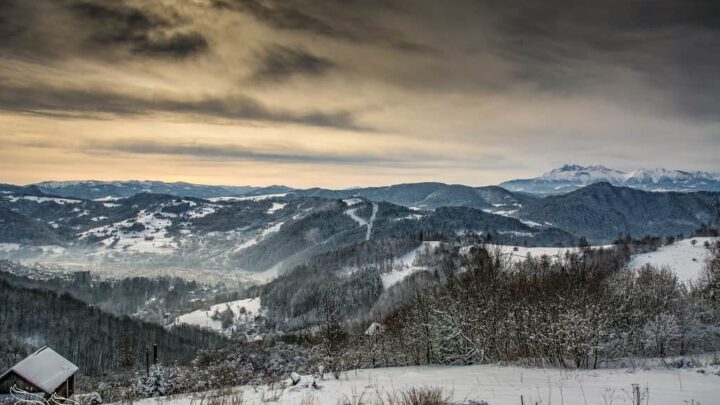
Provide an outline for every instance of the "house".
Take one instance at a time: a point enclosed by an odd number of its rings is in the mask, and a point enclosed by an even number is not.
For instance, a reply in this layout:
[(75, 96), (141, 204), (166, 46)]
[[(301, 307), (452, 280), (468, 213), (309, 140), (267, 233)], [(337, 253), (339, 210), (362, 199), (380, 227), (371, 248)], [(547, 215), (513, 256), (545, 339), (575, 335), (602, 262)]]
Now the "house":
[(74, 393), (74, 377), (79, 368), (50, 348), (43, 347), (18, 363), (0, 375), (0, 396), (10, 394), (13, 386), (20, 390), (49, 397), (55, 394), (61, 397), (68, 398)]

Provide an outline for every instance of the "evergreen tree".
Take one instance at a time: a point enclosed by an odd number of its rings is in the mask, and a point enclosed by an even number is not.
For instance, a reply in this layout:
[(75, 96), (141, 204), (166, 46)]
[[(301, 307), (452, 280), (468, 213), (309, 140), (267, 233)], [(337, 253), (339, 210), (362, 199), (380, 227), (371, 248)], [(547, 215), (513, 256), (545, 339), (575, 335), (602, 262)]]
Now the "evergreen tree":
[(136, 363), (136, 359), (133, 350), (132, 346), (132, 342), (129, 336), (124, 336), (121, 344), (120, 351), (119, 366), (123, 369), (129, 370), (134, 368)]
[(141, 377), (138, 383), (138, 390), (141, 395), (145, 397), (156, 397), (165, 395), (166, 391), (165, 376), (164, 368), (160, 365), (156, 364), (151, 366), (149, 376)]

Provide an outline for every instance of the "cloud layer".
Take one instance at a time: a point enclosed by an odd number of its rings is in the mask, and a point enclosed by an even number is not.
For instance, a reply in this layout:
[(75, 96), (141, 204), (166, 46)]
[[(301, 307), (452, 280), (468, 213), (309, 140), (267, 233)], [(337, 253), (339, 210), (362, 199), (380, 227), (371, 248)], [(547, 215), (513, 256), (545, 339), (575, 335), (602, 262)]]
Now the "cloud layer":
[[(91, 176), (91, 162), (68, 167), (65, 156), (111, 155), (93, 165), (143, 163), (133, 175), (149, 178), (168, 175), (159, 167), (176, 161), (177, 177), (217, 183), (278, 183), (341, 186), (427, 180), (481, 184), (536, 173), (569, 160), (620, 167), (659, 166), (720, 171), (720, 79), (720, 3), (710, 0), (667, 0), (551, 1), (311, 0), (0, 0), (0, 152), (4, 181), (18, 182)], [(256, 177), (235, 179), (237, 172), (251, 165)], [(80, 135), (85, 141), (61, 145), (55, 141)], [(210, 175), (212, 168), (224, 168), (225, 178)], [(116, 170), (108, 178), (124, 174)]]

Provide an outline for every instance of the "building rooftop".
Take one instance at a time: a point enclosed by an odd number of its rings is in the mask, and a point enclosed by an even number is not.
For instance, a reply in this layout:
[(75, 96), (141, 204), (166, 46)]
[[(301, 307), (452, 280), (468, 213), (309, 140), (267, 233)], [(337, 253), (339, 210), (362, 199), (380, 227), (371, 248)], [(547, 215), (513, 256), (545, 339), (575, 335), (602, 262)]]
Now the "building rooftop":
[(34, 385), (46, 393), (51, 394), (78, 370), (78, 367), (50, 348), (43, 347), (18, 363), (1, 375), (0, 379), (13, 372), (28, 382)]

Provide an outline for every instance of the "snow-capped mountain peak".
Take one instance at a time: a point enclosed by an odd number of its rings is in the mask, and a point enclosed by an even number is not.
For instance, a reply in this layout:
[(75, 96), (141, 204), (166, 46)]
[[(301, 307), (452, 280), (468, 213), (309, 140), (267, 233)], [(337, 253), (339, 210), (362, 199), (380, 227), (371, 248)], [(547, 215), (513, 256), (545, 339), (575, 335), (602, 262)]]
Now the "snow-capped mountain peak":
[(651, 183), (658, 184), (664, 182), (677, 182), (700, 181), (716, 181), (720, 180), (717, 176), (707, 172), (698, 171), (692, 172), (677, 170), (670, 170), (662, 168), (648, 169), (643, 168), (627, 174), (626, 182), (631, 183)]
[(651, 191), (677, 191), (681, 192), (698, 191), (720, 191), (720, 175), (702, 171), (692, 171), (674, 170), (662, 168), (649, 169), (643, 168), (637, 170), (626, 172), (599, 165), (593, 165), (587, 166), (575, 164), (567, 164), (549, 171), (536, 178), (512, 180), (499, 184), (511, 191), (518, 191), (541, 194), (557, 194), (569, 192), (587, 185), (600, 182), (607, 182), (617, 186), (626, 186)]
[(567, 164), (543, 174), (538, 178), (547, 181), (566, 181), (579, 182), (584, 184), (602, 181), (608, 181), (612, 183), (617, 183), (623, 180), (625, 173), (617, 170), (611, 169), (601, 165), (584, 166), (575, 164)]

